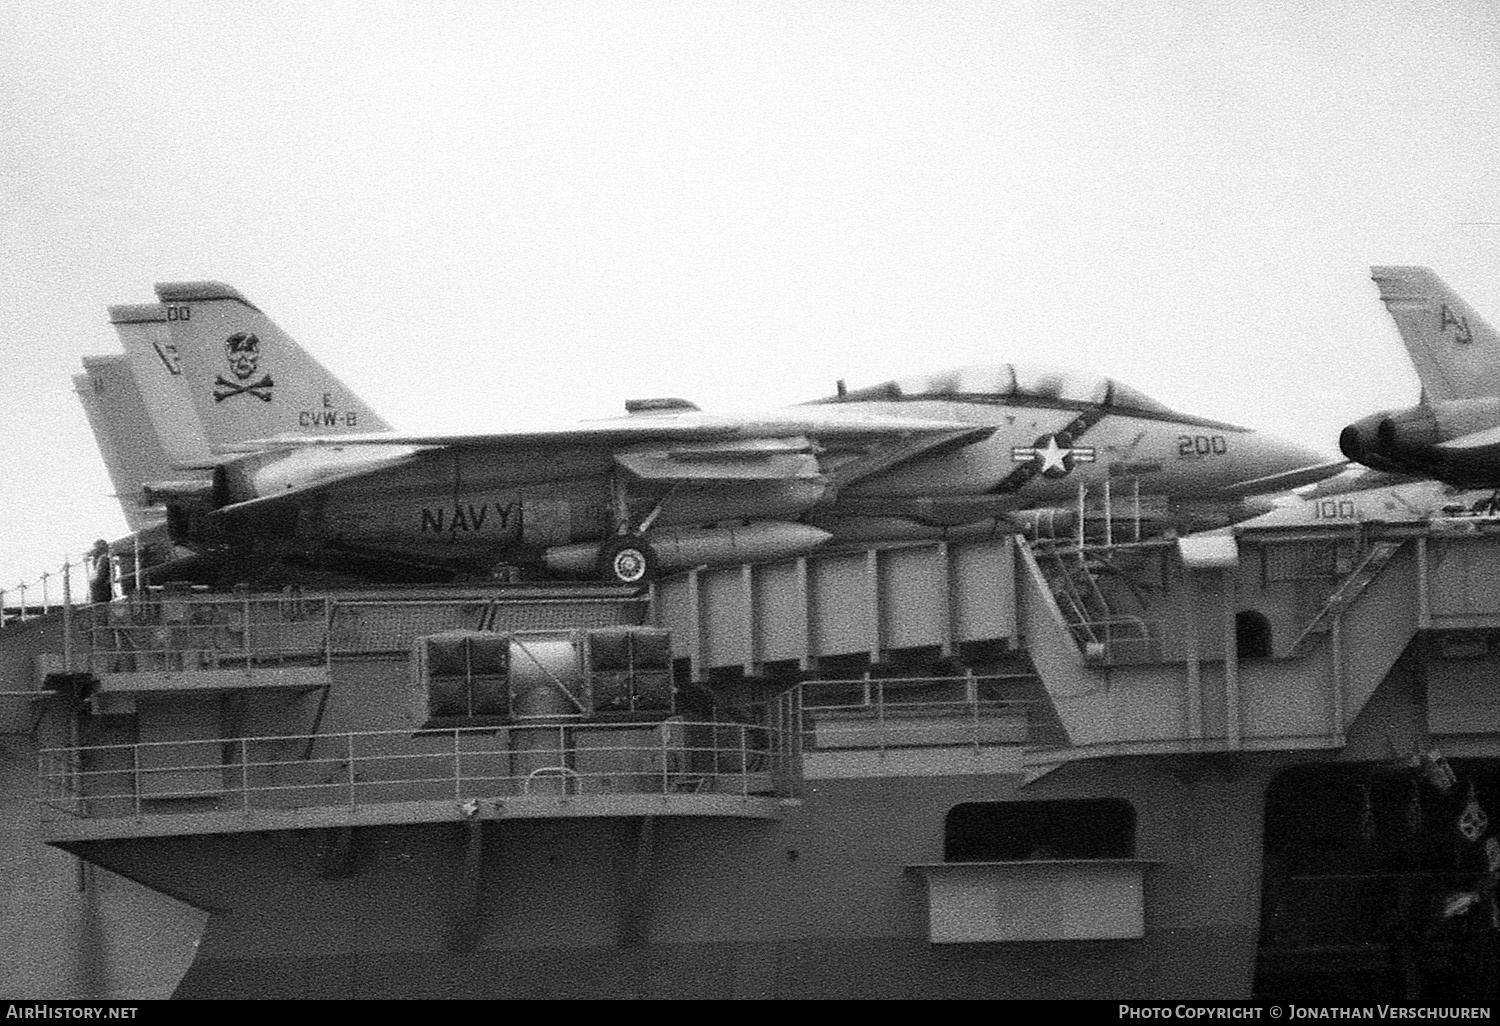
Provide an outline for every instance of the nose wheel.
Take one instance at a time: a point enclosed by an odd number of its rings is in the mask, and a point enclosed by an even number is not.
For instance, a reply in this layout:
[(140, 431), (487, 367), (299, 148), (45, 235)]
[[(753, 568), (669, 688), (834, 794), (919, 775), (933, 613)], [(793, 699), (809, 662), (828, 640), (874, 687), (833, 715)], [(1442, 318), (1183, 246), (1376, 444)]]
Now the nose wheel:
[(606, 580), (624, 584), (639, 584), (651, 579), (656, 573), (658, 563), (656, 554), (649, 544), (638, 536), (622, 535), (609, 539), (601, 550), (598, 567), (600, 576)]

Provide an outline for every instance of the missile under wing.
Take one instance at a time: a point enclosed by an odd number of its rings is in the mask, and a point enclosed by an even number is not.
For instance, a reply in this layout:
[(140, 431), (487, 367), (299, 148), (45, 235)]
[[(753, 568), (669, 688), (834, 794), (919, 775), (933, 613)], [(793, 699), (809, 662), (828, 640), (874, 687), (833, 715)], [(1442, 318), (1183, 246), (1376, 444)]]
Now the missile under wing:
[[(678, 399), (627, 403), (628, 416), (540, 430), (444, 435), (365, 431), (384, 424), (314, 363), (282, 359), (296, 345), (229, 286), (203, 282), (158, 287), (188, 397), (216, 459), (213, 494), (175, 522), (193, 525), (190, 543), (254, 548), (268, 554), (345, 554), (479, 575), (502, 563), (566, 572), (594, 569), (615, 580), (639, 581), (656, 569), (793, 556), (829, 542), (941, 536), (953, 530), (1013, 529), (1110, 482), (1121, 496), (1173, 504), (1208, 504), (1222, 522), (1247, 515), (1243, 498), (1323, 478), (1341, 468), (1304, 447), (1221, 422), (1176, 413), (1112, 379), (1006, 364), (963, 368), (752, 416), (714, 416)], [(308, 376), (323, 382), (331, 398), (308, 407), (302, 383)]]
[(1376, 470), (1429, 477), (1460, 488), (1500, 488), (1500, 335), (1429, 268), (1384, 266), (1370, 268), (1381, 298), (1391, 314), (1419, 376), (1423, 392), (1416, 406), (1373, 414), (1346, 427), (1340, 434), (1340, 448), (1348, 458)]

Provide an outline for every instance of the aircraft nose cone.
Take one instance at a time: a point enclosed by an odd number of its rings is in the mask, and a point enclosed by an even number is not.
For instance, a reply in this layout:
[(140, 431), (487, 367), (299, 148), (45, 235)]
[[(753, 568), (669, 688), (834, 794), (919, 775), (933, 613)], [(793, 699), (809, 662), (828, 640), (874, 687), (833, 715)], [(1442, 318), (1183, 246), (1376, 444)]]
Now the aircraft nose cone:
[(1302, 443), (1276, 434), (1257, 432), (1260, 443), (1260, 457), (1265, 463), (1267, 473), (1282, 473), (1328, 462), (1329, 456)]
[(1266, 493), (1277, 493), (1316, 482), (1335, 475), (1345, 469), (1343, 461), (1332, 458), (1329, 453), (1284, 438), (1263, 435), (1253, 475), (1260, 487), (1256, 489), (1245, 488), (1241, 491), (1258, 491)]

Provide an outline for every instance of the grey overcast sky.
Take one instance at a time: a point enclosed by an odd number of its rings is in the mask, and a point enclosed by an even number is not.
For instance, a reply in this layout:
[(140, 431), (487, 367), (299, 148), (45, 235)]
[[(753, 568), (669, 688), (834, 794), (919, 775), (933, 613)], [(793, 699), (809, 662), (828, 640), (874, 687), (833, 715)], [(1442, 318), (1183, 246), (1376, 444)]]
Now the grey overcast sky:
[(1426, 263), (1500, 323), (1500, 7), (1489, 0), (1347, 2), (650, 2), (52, 2), (12, 0), (0, 6), (0, 495), (0, 587), (29, 578), (125, 527), (69, 379), (84, 355), (119, 350), (104, 306), (151, 300), (154, 281), (212, 278), (234, 284), (399, 427), (462, 427), (610, 415), (632, 396), (678, 395), (723, 410), (798, 401), (916, 371), (977, 362), (1031, 362), (1114, 375), (1172, 406), (1334, 447), (1338, 428), (1367, 411), (1416, 401), (1416, 380), (1367, 275), (1370, 263)]

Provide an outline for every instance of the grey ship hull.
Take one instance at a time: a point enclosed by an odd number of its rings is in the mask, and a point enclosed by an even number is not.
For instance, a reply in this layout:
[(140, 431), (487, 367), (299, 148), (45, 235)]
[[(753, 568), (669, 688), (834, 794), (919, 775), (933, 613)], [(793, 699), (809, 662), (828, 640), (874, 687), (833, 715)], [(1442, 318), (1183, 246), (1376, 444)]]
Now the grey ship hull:
[(1147, 873), (1148, 920), (1145, 939), (942, 945), (929, 943), (925, 881), (907, 866), (942, 860), (943, 814), (957, 802), (1013, 796), (1014, 778), (822, 782), (779, 820), (656, 819), (643, 857), (640, 822), (623, 819), (482, 821), (477, 873), (467, 824), (358, 828), (348, 851), (334, 856), (329, 831), (150, 840), (100, 853), (113, 866), (156, 887), (214, 907), (195, 960), (176, 991), (178, 997), (656, 997), (1143, 998), (1172, 994), (1219, 998), (1248, 998), (1255, 965), (1259, 870), (1258, 806), (1269, 766), (1228, 781), (1210, 768), (1192, 782), (1138, 762), (1062, 772), (1044, 795), (1128, 795), (1141, 810), (1141, 855), (1162, 861)]
[[(454, 777), (400, 791), (390, 760), (436, 758), (448, 740), (412, 736), (410, 636), (351, 642), (338, 617), (282, 602), (278, 659), (234, 655), (234, 620), (173, 621), (186, 638), (161, 666), (108, 647), (77, 749), (55, 704), (41, 721), (44, 840), (208, 914), (200, 946), (175, 991), (180, 997), (606, 997), (639, 996), (1237, 998), (1341, 993), (1364, 998), (1493, 997), (1500, 961), (1485, 913), (1484, 830), (1469, 840), (1454, 833), (1467, 788), (1500, 813), (1500, 722), (1489, 684), (1500, 672), (1500, 544), (1467, 524), (1462, 535), (1427, 526), (1322, 536), (1269, 534), (1239, 540), (1239, 564), (1190, 568), (1169, 545), (1095, 554), (999, 543), (830, 554), (826, 563), (720, 570), (664, 582), (651, 599), (651, 622), (672, 628), (680, 679), (780, 730), (780, 777), (751, 774), (741, 731), (739, 768), (670, 769), (661, 733), (662, 759), (620, 771), (579, 772), (576, 793), (530, 796), (521, 777), (480, 786), (453, 736)], [(1040, 808), (1084, 819), (1109, 803), (1132, 810), (1120, 851), (1052, 851), (1003, 834)], [(587, 610), (556, 597), (513, 606), (522, 624), (497, 622), (493, 600), (431, 595), (486, 631), (589, 622)], [(994, 850), (966, 851), (953, 840), (953, 816), (968, 805), (995, 812)], [(149, 730), (207, 786), (197, 798), (145, 784), (184, 770), (154, 757)], [(388, 630), (392, 605), (340, 594), (366, 635)], [(1439, 790), (1412, 757), (1443, 750), (1459, 775)], [(356, 746), (379, 730), (397, 746), (355, 758)], [(1445, 917), (1433, 910), (1468, 893), (1474, 910)], [(278, 763), (256, 753), (269, 736), (289, 753)], [(212, 714), (211, 728), (177, 719), (188, 706)], [(600, 622), (633, 622), (621, 605)], [(26, 648), (0, 637), (0, 658)], [(108, 645), (125, 630), (106, 620)]]

